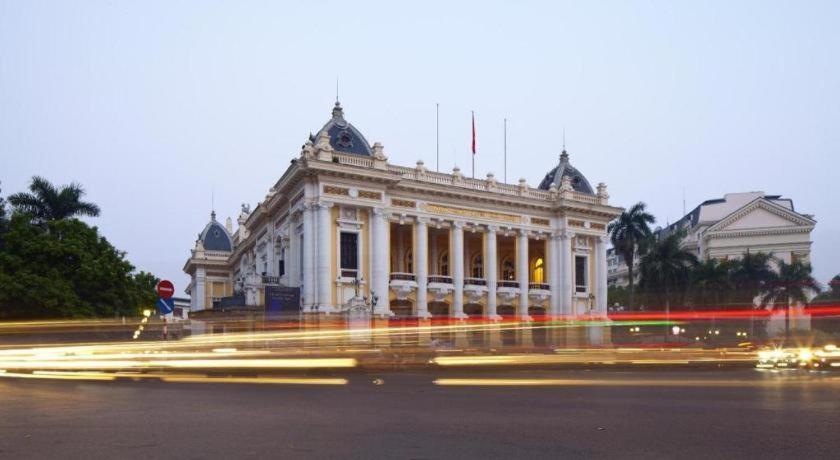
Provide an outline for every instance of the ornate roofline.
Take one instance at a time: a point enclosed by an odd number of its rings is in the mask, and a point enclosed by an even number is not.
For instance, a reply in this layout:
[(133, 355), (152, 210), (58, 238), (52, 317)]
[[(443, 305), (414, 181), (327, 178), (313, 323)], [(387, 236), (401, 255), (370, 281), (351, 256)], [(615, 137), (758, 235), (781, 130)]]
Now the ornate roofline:
[(775, 215), (784, 219), (790, 220), (799, 225), (812, 227), (816, 224), (815, 220), (806, 217), (798, 213), (771, 202), (764, 197), (759, 197), (737, 209), (708, 228), (705, 233), (716, 232), (723, 231), (724, 228), (757, 209), (763, 209)]

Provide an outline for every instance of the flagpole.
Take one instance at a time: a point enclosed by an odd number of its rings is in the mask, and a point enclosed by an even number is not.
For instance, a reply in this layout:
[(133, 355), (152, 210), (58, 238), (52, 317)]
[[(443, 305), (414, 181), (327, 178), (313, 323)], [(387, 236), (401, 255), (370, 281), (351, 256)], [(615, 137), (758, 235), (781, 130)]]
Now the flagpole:
[(439, 172), (439, 103), (436, 103), (436, 171)]
[(472, 178), (475, 179), (475, 165), (476, 141), (475, 121), (474, 118), (474, 111), (471, 111), (472, 119), (472, 174)]
[(504, 183), (507, 183), (507, 178), (506, 174), (507, 166), (507, 120), (508, 119), (504, 118), (504, 179)]

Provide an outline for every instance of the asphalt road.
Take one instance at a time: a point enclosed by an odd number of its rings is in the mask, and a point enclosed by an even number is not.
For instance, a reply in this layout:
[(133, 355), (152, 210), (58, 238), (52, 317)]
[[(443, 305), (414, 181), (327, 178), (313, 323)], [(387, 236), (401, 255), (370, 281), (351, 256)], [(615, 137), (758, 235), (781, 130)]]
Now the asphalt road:
[(774, 373), (735, 369), (731, 371), (663, 371), (619, 372), (611, 371), (521, 372), (463, 375), (468, 377), (573, 379), (573, 385), (537, 387), (452, 387), (435, 385), (434, 374), (353, 375), (347, 385), (326, 387), (282, 385), (0, 380), (0, 458), (367, 458), (809, 458), (838, 458), (840, 447), (840, 382), (838, 374)]

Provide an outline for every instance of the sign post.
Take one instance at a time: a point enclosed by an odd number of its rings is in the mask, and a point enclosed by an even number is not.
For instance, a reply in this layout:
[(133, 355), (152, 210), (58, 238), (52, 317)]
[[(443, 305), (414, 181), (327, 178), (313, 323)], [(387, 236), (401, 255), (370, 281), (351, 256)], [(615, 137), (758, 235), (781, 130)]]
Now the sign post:
[(156, 305), (160, 313), (163, 317), (163, 339), (166, 340), (168, 336), (168, 332), (167, 315), (173, 313), (174, 309), (174, 300), (172, 297), (175, 291), (173, 283), (168, 280), (160, 280), (155, 288), (159, 298)]

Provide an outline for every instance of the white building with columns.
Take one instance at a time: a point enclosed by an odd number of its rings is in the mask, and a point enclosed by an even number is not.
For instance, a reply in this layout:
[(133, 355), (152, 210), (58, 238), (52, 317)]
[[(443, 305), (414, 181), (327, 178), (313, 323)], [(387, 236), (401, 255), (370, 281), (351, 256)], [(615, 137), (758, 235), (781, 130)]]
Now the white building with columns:
[[(680, 245), (695, 254), (700, 261), (711, 259), (726, 260), (740, 259), (747, 251), (772, 254), (774, 266), (778, 261), (810, 263), (811, 234), (816, 224), (814, 216), (796, 210), (792, 199), (776, 195), (768, 195), (761, 191), (753, 192), (728, 193), (722, 198), (706, 200), (676, 222), (656, 231), (657, 237), (663, 237), (675, 231), (686, 232)], [(611, 248), (608, 252), (608, 281), (610, 285), (625, 286), (629, 284), (628, 270), (623, 257)], [(634, 278), (638, 281), (640, 260), (637, 255), (635, 262)]]
[(342, 107), (336, 102), (331, 119), (304, 146), (261, 202), (251, 209), (244, 205), (236, 228), (216, 222), (214, 214), (202, 232), (183, 269), (192, 277), (187, 291), (192, 297), (192, 313), (209, 309), (235, 294), (248, 305), (261, 306), (266, 285), (301, 287), (302, 312), (331, 314), (347, 310), (359, 287), (366, 298), (378, 298), (372, 313), (383, 315), (454, 318), (546, 315), (559, 316), (606, 316), (607, 308), (606, 224), (622, 211), (609, 205), (605, 184), (593, 188), (582, 174), (570, 164), (566, 151), (537, 187), (529, 186), (524, 178), (517, 184), (500, 183), (489, 173), (485, 179), (466, 178), (456, 167), (450, 174), (427, 170), (421, 160), (413, 168), (390, 164), (380, 143), (369, 144), (363, 135), (345, 119)]

